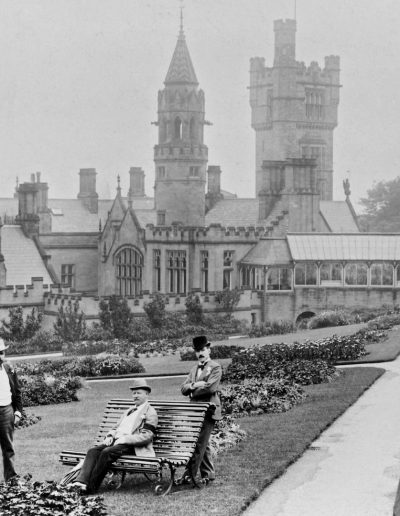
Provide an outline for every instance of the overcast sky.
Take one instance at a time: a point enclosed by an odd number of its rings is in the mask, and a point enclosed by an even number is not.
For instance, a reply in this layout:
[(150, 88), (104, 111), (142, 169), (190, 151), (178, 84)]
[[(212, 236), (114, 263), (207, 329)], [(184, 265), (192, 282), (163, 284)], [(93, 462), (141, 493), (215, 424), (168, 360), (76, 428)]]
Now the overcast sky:
[[(178, 35), (180, 2), (175, 0), (0, 0), (0, 158), (1, 196), (12, 196), (17, 175), (21, 182), (28, 180), (32, 172), (42, 171), (42, 180), (49, 182), (51, 197), (77, 197), (79, 168), (93, 167), (97, 168), (97, 190), (101, 197), (114, 197), (117, 173), (121, 175), (121, 185), (126, 195), (129, 166), (141, 166), (146, 172), (146, 194), (153, 195), (154, 176), (153, 149), (158, 131), (151, 123), (157, 117), (157, 91), (162, 88)], [(399, 95), (400, 5), (394, 0), (297, 0), (297, 60), (306, 62), (317, 61), (323, 66), (324, 55), (336, 54), (341, 56), (341, 96), (339, 108), (339, 125), (335, 132), (334, 155), (334, 199), (343, 199), (342, 180), (349, 176), (354, 204), (375, 181), (392, 179), (400, 173), (400, 104)], [(273, 20), (294, 17), (294, 0), (184, 0), (184, 26), (187, 42), (197, 76), (206, 98), (206, 119), (214, 124), (205, 128), (205, 142), (209, 149), (209, 164), (222, 166), (222, 188), (238, 193), (242, 197), (254, 197), (254, 133), (250, 125), (250, 110), (248, 98), (249, 58), (256, 56), (265, 57), (267, 66), (273, 65)]]

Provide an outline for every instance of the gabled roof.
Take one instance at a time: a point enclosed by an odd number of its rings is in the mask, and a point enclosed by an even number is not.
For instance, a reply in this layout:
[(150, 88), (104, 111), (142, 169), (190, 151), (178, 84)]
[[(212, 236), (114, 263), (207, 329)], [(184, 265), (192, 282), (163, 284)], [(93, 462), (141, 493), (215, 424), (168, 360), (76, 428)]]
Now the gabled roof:
[(247, 254), (241, 261), (241, 264), (248, 265), (282, 265), (290, 263), (292, 259), (286, 238), (266, 238), (260, 240)]
[(198, 81), (195, 72), (190, 56), (183, 31), (181, 28), (175, 49), (164, 83), (165, 85), (176, 84), (191, 84), (198, 85)]
[(330, 230), (335, 233), (342, 232), (353, 232), (358, 233), (359, 229), (349, 206), (346, 201), (320, 201), (320, 211)]
[(4, 225), (1, 230), (1, 252), (5, 259), (7, 285), (26, 285), (32, 283), (32, 277), (42, 277), (45, 284), (51, 284), (53, 283), (36, 246), (33, 240), (26, 237), (22, 231), (20, 226), (12, 225)]
[(318, 260), (340, 261), (344, 260), (365, 261), (373, 260), (390, 261), (400, 260), (400, 234), (373, 234), (369, 233), (347, 234), (340, 234), (326, 233), (320, 234), (314, 233), (312, 234), (288, 234), (287, 238), (291, 254), (294, 261), (309, 260), (315, 261)]

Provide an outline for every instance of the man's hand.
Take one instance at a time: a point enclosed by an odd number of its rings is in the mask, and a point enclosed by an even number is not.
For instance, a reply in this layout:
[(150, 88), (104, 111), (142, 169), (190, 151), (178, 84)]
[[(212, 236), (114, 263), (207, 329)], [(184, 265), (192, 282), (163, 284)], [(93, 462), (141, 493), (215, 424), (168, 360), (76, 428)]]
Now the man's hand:
[(21, 419), (21, 413), (18, 411), (17, 410), (14, 414), (14, 425), (17, 426), (18, 426), (19, 423)]
[(107, 446), (111, 446), (113, 444), (114, 438), (112, 436), (108, 436), (104, 439), (103, 444)]

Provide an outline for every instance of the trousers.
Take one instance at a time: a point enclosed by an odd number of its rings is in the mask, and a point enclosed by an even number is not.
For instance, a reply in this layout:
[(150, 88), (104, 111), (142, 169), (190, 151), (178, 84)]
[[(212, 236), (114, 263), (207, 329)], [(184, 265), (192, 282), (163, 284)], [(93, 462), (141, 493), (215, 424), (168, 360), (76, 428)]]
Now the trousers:
[(135, 450), (134, 446), (125, 444), (119, 444), (110, 446), (103, 445), (99, 445), (89, 449), (86, 456), (80, 472), (76, 480), (78, 482), (86, 484), (88, 493), (94, 493), (98, 491), (110, 465), (114, 462), (121, 456), (125, 454), (135, 455)]
[(215, 421), (208, 417), (206, 417), (203, 424), (194, 452), (187, 466), (184, 474), (190, 473), (195, 479), (200, 471), (201, 478), (207, 478), (211, 480), (215, 480), (215, 471), (211, 456), (211, 449), (209, 445), (210, 437), (215, 425)]
[(2, 451), (3, 461), (4, 480), (7, 481), (11, 478), (16, 475), (14, 467), (14, 454), (15, 456), (13, 445), (14, 421), (14, 411), (11, 405), (0, 407), (0, 443)]

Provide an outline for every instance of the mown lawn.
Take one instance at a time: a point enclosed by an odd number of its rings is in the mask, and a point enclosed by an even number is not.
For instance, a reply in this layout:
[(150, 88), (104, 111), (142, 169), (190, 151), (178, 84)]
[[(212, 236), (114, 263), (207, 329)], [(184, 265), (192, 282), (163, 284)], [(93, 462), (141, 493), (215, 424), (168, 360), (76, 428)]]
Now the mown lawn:
[[(345, 370), (339, 379), (329, 384), (307, 387), (308, 396), (302, 404), (285, 413), (244, 418), (239, 422), (248, 432), (248, 438), (237, 447), (218, 456), (216, 463), (218, 477), (214, 484), (202, 491), (184, 487), (164, 498), (154, 496), (148, 482), (141, 479), (129, 479), (120, 491), (102, 490), (111, 516), (124, 516), (132, 512), (145, 515), (218, 515), (229, 516), (238, 514), (258, 494), (261, 489), (282, 473), (292, 462), (298, 458), (316, 437), (342, 413), (383, 373), (383, 369), (354, 367)], [(68, 469), (57, 462), (60, 449), (86, 450), (90, 445), (106, 403), (112, 397), (129, 397), (129, 380), (88, 383), (88, 388), (80, 392), (81, 402), (62, 405), (36, 407), (28, 410), (44, 418), (39, 423), (29, 428), (18, 430), (15, 437), (18, 469), (20, 474), (31, 473), (34, 480), (45, 480), (60, 479)], [(180, 399), (179, 386), (182, 379), (152, 379), (153, 399)]]

